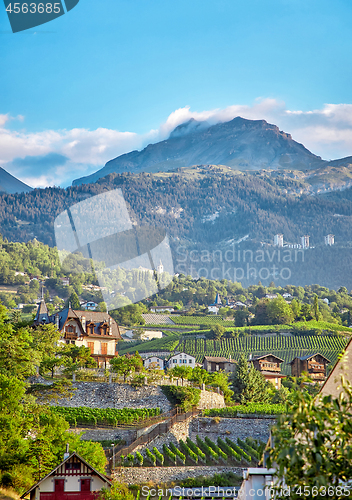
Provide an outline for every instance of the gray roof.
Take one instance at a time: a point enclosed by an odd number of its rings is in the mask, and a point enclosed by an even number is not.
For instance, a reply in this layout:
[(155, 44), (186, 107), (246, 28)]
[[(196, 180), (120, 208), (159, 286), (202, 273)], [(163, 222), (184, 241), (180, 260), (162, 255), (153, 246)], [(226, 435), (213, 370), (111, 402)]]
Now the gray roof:
[(61, 311), (51, 316), (50, 317), (50, 322), (56, 323), (56, 317), (59, 317), (59, 328), (60, 332), (64, 327), (67, 320), (72, 319), (76, 319), (81, 327), (82, 317), (84, 317), (87, 324), (94, 323), (94, 334), (86, 334), (82, 328), (82, 333), (91, 337), (96, 335), (100, 337), (99, 328), (102, 324), (107, 323), (111, 328), (111, 333), (113, 334), (108, 336), (111, 337), (121, 338), (118, 326), (116, 322), (108, 313), (104, 312), (91, 311), (83, 310), (74, 310), (70, 308), (66, 308)]
[(204, 362), (204, 358), (205, 359), (210, 362), (221, 362), (236, 363), (236, 361), (232, 359), (231, 360), (224, 357), (220, 357), (204, 356), (203, 360)]
[(278, 361), (283, 362), (285, 361), (283, 360), (277, 356), (272, 354), (273, 353), (269, 353), (267, 354), (254, 356), (248, 361), (252, 361), (261, 359), (265, 358), (269, 356), (271, 356), (277, 359)]
[(289, 364), (292, 364), (296, 358), (302, 361), (308, 360), (315, 356), (319, 355), (323, 358), (329, 363), (332, 362), (326, 358), (326, 357), (319, 353), (315, 353), (315, 354), (308, 355), (300, 357), (297, 357), (292, 360)]

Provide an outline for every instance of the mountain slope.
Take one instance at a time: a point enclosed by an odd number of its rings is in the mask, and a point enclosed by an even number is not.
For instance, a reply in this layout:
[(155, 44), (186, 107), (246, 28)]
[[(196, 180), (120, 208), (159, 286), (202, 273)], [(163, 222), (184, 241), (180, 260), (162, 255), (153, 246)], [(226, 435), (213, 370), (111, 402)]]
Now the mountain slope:
[(323, 166), (326, 162), (292, 139), (290, 135), (280, 131), (278, 127), (268, 123), (264, 120), (248, 120), (238, 117), (230, 121), (210, 126), (205, 122), (197, 122), (193, 120), (179, 126), (171, 133), (168, 139), (158, 143), (149, 145), (141, 151), (133, 151), (111, 160), (101, 169), (93, 174), (73, 181), (73, 185), (95, 182), (99, 179), (111, 173), (132, 172), (130, 173), (168, 171), (193, 165), (210, 164), (219, 164), (242, 170), (256, 170), (265, 168), (276, 169), (304, 170)]
[(29, 192), (33, 190), (32, 188), (21, 181), (7, 172), (7, 171), (0, 167), (0, 193), (7, 193), (9, 194)]

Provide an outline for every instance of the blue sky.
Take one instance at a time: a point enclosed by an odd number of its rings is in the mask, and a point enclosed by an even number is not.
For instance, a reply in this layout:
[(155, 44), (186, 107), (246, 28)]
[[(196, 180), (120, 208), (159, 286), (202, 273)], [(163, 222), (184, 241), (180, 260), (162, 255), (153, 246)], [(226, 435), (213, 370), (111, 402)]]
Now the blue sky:
[(28, 31), (12, 34), (4, 7), (0, 4), (0, 165), (32, 185), (68, 184), (72, 179), (96, 170), (112, 157), (166, 137), (172, 127), (191, 116), (199, 118), (229, 119), (238, 114), (250, 118), (263, 118), (278, 125), (317, 154), (329, 158), (352, 155), (352, 40), (351, 31), (352, 3), (348, 0), (266, 0), (216, 0), (81, 0), (73, 10), (56, 20)]

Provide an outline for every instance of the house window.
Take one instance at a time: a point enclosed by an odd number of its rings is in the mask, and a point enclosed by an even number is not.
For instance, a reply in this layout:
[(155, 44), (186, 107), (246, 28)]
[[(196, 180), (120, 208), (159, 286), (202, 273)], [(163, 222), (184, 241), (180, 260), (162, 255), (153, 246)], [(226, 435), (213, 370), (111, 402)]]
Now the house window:
[(88, 347), (90, 350), (90, 354), (94, 354), (94, 342), (88, 342)]
[(94, 323), (89, 323), (87, 326), (87, 334), (89, 335), (93, 335), (94, 333), (94, 327), (95, 327)]
[(185, 359), (184, 358), (183, 363), (187, 363), (187, 360)]
[(219, 371), (219, 365), (216, 365), (216, 371)]
[(173, 359), (173, 363), (177, 363), (177, 359)]
[(105, 342), (101, 344), (101, 354), (103, 355), (107, 355), (107, 343)]
[(194, 360), (190, 359), (189, 358), (189, 363), (192, 364), (192, 361)]
[(81, 469), (81, 464), (77, 462), (72, 462), (70, 463), (66, 463), (65, 466), (66, 471), (71, 470), (80, 471)]

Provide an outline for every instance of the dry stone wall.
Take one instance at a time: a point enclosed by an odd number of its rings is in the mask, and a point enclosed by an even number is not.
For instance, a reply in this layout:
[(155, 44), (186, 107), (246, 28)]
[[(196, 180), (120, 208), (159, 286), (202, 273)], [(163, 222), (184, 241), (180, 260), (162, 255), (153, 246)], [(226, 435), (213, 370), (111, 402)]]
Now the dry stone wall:
[(202, 440), (207, 437), (216, 442), (218, 437), (224, 440), (228, 438), (236, 442), (238, 438), (245, 440), (248, 436), (265, 442), (268, 440), (271, 426), (275, 423), (275, 417), (249, 418), (220, 418), (219, 422), (210, 417), (197, 417), (176, 424), (166, 433), (155, 438), (147, 445), (142, 445), (138, 447), (134, 451), (138, 450), (142, 452), (146, 447), (150, 448), (155, 447), (162, 451), (163, 444), (167, 444), (171, 442), (177, 444), (180, 439), (185, 440), (188, 436), (192, 441), (196, 441), (197, 434)]
[(180, 481), (191, 477), (206, 476), (212, 476), (215, 474), (230, 472), (236, 473), (242, 476), (243, 468), (219, 466), (220, 467), (210, 466), (197, 466), (195, 467), (182, 466), (178, 467), (144, 467), (140, 468), (136, 467), (123, 467), (115, 469), (113, 476), (115, 479), (128, 484), (139, 484), (145, 482), (152, 482), (156, 485), (163, 483), (169, 483), (173, 481)]
[(73, 386), (75, 390), (72, 398), (59, 400), (55, 405), (71, 407), (87, 406), (93, 408), (153, 408), (160, 407), (165, 413), (171, 409), (171, 405), (159, 386), (148, 386), (135, 389), (131, 386), (127, 384), (82, 382), (74, 382)]

